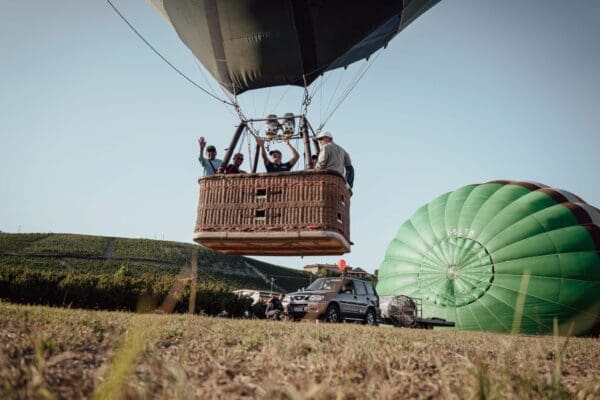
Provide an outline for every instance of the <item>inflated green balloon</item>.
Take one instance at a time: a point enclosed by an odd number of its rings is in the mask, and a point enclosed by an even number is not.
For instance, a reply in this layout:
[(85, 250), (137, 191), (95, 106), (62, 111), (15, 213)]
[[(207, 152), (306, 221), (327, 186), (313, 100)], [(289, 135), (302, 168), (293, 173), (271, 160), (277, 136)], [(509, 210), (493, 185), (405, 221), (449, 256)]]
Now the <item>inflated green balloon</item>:
[(406, 295), (423, 299), (423, 317), (439, 317), (454, 321), (457, 329), (496, 332), (552, 333), (555, 319), (562, 334), (586, 335), (598, 328), (600, 308), (600, 211), (571, 193), (528, 182), (495, 181), (489, 183), (466, 186), (441, 196), (421, 208), (403, 224), (389, 246), (379, 272), (378, 291), (380, 295)]

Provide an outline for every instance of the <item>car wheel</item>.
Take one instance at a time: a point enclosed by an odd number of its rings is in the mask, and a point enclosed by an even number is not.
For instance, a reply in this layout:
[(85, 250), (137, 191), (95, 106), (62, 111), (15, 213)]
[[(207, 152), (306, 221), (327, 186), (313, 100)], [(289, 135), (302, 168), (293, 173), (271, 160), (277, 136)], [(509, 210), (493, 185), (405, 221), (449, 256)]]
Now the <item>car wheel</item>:
[(340, 314), (339, 309), (336, 304), (332, 304), (330, 305), (329, 305), (326, 311), (325, 318), (326, 321), (332, 323), (336, 323), (340, 322)]
[(375, 310), (371, 308), (370, 307), (367, 311), (365, 318), (365, 324), (369, 326), (373, 326), (377, 325), (377, 322)]

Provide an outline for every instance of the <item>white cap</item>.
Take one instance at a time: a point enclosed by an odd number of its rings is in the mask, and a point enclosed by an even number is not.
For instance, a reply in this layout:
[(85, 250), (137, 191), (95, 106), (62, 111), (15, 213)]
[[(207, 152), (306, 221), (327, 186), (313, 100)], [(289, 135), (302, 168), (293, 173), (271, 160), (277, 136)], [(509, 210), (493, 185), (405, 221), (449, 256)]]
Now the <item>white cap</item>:
[(333, 139), (332, 134), (328, 131), (323, 132), (319, 133), (316, 137), (318, 139), (325, 137), (327, 137)]

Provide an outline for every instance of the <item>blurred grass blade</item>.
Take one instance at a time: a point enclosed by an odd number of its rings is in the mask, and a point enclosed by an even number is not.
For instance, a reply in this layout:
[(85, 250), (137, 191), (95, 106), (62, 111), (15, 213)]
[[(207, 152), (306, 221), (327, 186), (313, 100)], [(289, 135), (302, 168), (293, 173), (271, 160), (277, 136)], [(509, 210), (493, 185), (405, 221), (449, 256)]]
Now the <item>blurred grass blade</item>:
[(526, 293), (531, 275), (530, 271), (525, 270), (523, 274), (521, 280), (519, 291), (516, 302), (513, 320), (513, 324), (511, 332), (512, 334), (516, 334), (520, 333), (521, 329), (521, 324), (526, 296), (528, 295)]

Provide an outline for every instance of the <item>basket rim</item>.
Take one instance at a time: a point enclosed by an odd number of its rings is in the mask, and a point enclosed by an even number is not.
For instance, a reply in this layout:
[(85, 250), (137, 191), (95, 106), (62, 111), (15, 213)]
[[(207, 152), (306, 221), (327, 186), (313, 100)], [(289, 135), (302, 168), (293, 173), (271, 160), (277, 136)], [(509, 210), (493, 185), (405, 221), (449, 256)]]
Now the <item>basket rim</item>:
[(208, 176), (200, 177), (197, 182), (204, 181), (219, 180), (233, 178), (241, 178), (272, 177), (299, 176), (317, 176), (330, 175), (339, 177), (345, 181), (345, 177), (339, 173), (335, 171), (329, 170), (304, 170), (300, 171), (269, 172), (251, 173), (229, 174), (220, 174), (220, 173)]

